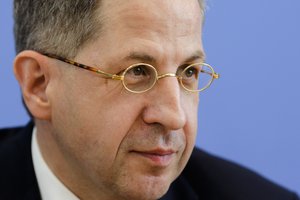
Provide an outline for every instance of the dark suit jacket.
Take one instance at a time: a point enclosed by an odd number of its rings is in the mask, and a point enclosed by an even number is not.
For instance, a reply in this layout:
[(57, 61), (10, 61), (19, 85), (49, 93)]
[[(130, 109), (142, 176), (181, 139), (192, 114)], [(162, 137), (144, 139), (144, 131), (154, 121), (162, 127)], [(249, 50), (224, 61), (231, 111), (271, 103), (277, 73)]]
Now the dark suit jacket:
[[(238, 165), (211, 155), (199, 149), (195, 148), (189, 161), (185, 169), (176, 181), (173, 182), (168, 192), (161, 200), (254, 200), (299, 200), (295, 193), (293, 193), (263, 178), (257, 174)], [(0, 130), (0, 200), (36, 200), (41, 199), (39, 190), (33, 166), (31, 152), (31, 137), (33, 126), (32, 122), (25, 127), (5, 129)]]

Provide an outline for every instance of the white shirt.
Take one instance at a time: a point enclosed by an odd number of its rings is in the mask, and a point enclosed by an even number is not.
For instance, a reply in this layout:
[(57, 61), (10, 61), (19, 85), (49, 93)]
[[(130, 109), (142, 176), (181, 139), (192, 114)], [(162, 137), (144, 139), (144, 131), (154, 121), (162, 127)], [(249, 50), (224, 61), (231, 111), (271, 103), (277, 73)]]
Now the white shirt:
[(42, 199), (45, 200), (79, 200), (79, 198), (66, 187), (53, 173), (46, 163), (41, 154), (39, 146), (37, 142), (37, 136), (36, 129), (34, 126), (32, 137), (32, 143), (31, 148), (32, 152), (33, 164), (38, 184)]

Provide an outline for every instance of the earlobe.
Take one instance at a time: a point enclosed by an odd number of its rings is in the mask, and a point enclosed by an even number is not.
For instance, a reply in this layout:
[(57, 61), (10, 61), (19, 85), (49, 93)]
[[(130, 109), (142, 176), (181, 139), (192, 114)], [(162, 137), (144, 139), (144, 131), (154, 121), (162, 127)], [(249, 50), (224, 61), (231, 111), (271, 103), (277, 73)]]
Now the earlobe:
[(22, 90), (24, 101), (28, 109), (34, 117), (34, 118), (46, 120), (50, 120), (51, 114), (51, 105), (48, 97), (46, 92), (49, 81), (49, 73), (47, 65), (45, 60), (46, 58), (42, 55), (34, 51), (23, 51), (16, 56), (14, 63), (14, 72), (16, 79), (17, 79)]

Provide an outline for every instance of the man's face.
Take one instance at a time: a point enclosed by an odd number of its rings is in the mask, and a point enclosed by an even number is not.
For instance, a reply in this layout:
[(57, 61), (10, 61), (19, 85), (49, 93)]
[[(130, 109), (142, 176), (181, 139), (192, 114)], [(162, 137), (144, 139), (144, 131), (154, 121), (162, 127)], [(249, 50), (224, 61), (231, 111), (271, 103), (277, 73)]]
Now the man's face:
[[(175, 77), (161, 78), (151, 90), (140, 94), (134, 94), (127, 91), (122, 85), (121, 81), (102, 78), (98, 75), (85, 70), (73, 68), (64, 63), (52, 60), (59, 68), (64, 68), (58, 79), (50, 84), (48, 91), (52, 107), (52, 134), (63, 156), (63, 160), (55, 161), (68, 170), (63, 172), (54, 172), (75, 192), (79, 188), (83, 191), (91, 190), (93, 194), (114, 199), (156, 199), (160, 197), (167, 191), (170, 184), (182, 171), (188, 160), (194, 145), (197, 128), (197, 116), (198, 94), (185, 91)], [(175, 73), (180, 65), (187, 63), (203, 61), (202, 53), (201, 28), (202, 18), (198, 2), (194, 0), (190, 1), (180, 0), (132, 0), (128, 1), (118, 0), (103, 1), (100, 15), (104, 18), (102, 31), (99, 38), (95, 41), (84, 46), (75, 58), (76, 61), (92, 66), (97, 66), (104, 71), (114, 74), (126, 69), (130, 65), (141, 62), (153, 65), (157, 69), (158, 74)], [(77, 180), (80, 186), (73, 186), (77, 189), (71, 188)], [(79, 192), (78, 196), (85, 196)]]

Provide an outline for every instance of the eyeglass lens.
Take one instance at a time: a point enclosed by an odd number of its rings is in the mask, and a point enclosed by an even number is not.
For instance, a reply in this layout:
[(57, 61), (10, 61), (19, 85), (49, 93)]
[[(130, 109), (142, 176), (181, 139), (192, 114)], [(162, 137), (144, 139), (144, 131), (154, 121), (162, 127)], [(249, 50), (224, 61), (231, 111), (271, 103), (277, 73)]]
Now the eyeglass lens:
[(154, 85), (156, 81), (157, 73), (155, 69), (151, 65), (143, 64), (137, 64), (130, 67), (125, 71), (123, 75), (124, 77), (123, 83), (125, 87), (132, 91), (139, 92), (145, 91), (149, 89)]
[(184, 69), (184, 70), (181, 74), (182, 80), (181, 78), (182, 86), (188, 90), (194, 91), (198, 91), (203, 89), (209, 86), (212, 80), (212, 78), (213, 72), (211, 67), (207, 65), (199, 63), (200, 64), (196, 63), (197, 64), (193, 64)]
[[(138, 92), (142, 92), (152, 88), (155, 83), (157, 79), (157, 73), (156, 69), (152, 66), (147, 64), (137, 64), (130, 67), (122, 73), (124, 77), (123, 82), (124, 86), (131, 91)], [(197, 91), (207, 87), (211, 83), (213, 71), (212, 71), (211, 67), (201, 64), (196, 63), (188, 66), (182, 70), (178, 70), (177, 74), (182, 85), (186, 89), (192, 91)]]

